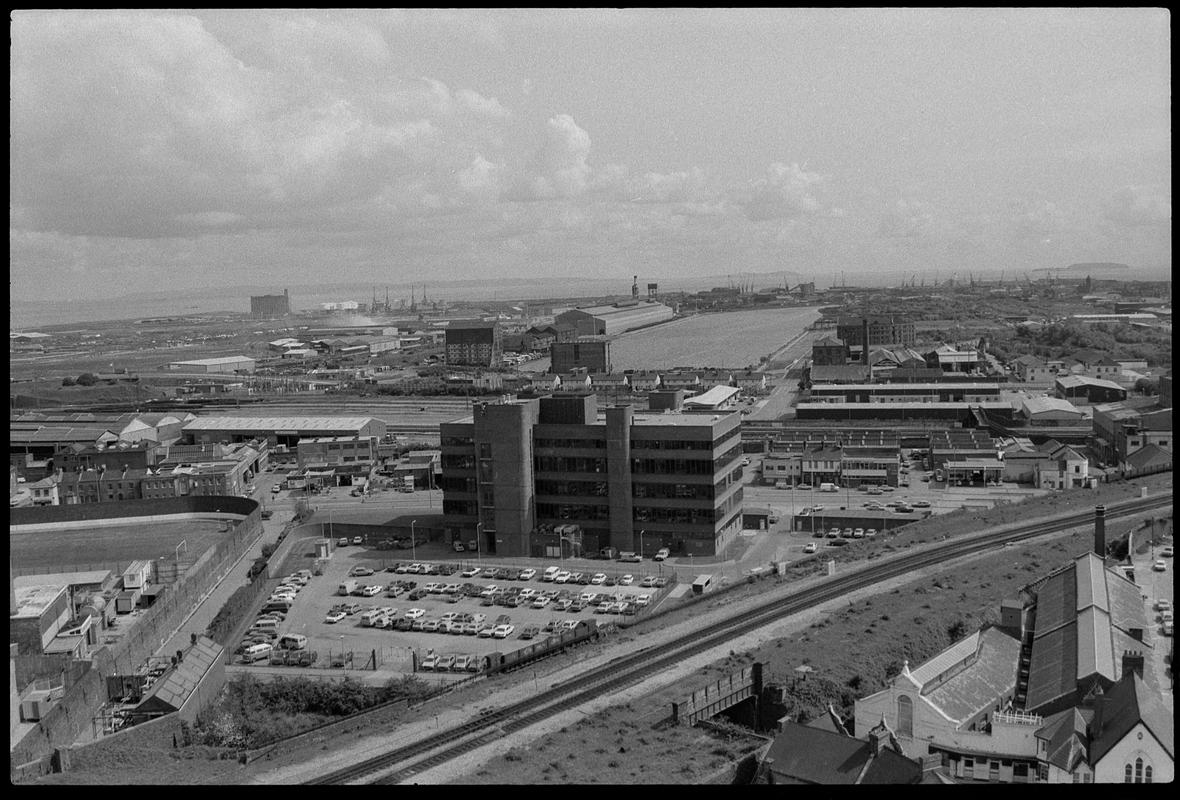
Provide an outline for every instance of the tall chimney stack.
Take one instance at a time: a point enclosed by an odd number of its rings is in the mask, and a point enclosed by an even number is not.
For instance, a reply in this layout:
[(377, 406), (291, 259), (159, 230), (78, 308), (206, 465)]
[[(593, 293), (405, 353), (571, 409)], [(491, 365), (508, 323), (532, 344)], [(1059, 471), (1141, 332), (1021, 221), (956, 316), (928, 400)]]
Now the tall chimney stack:
[(867, 317), (863, 317), (862, 320), (862, 364), (866, 365), (869, 364), (869, 321)]
[(1106, 558), (1105, 513), (1105, 505), (1095, 505), (1094, 528), (1094, 551), (1097, 556), (1101, 558)]

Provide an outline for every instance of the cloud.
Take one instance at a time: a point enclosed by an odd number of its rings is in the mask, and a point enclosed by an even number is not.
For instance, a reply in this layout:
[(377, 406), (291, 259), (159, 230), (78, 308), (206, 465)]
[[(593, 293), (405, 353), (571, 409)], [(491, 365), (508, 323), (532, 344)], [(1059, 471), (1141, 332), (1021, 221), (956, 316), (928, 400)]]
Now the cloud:
[(750, 220), (755, 222), (792, 219), (818, 212), (822, 206), (816, 191), (823, 179), (818, 174), (804, 171), (797, 163), (788, 166), (777, 162), (769, 167), (766, 177), (755, 181), (745, 190), (740, 193), (736, 202)]
[(1141, 187), (1127, 186), (1118, 191), (1105, 202), (1104, 216), (1110, 221), (1128, 226), (1164, 225), (1170, 223), (1172, 216), (1172, 205), (1170, 196), (1166, 196)]
[(891, 239), (917, 239), (925, 235), (933, 219), (932, 208), (927, 204), (916, 200), (897, 199), (882, 215), (876, 232), (879, 237)]

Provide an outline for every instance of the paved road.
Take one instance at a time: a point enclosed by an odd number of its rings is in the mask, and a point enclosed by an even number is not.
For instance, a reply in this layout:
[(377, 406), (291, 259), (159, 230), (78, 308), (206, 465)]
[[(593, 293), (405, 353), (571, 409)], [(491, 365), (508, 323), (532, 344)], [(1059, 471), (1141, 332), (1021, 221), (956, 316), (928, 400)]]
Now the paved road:
[[(1166, 599), (1174, 605), (1174, 558), (1163, 558), (1158, 554), (1163, 547), (1154, 547), (1141, 554), (1132, 554), (1136, 582), (1141, 586), (1147, 619), (1151, 625), (1151, 641), (1153, 645), (1150, 655), (1151, 664), (1145, 665), (1146, 669), (1154, 670), (1163, 701), (1169, 713), (1173, 713), (1173, 687), (1167, 671), (1167, 660), (1172, 644), (1171, 639), (1163, 635), (1156, 602)], [(1166, 563), (1166, 571), (1159, 572), (1152, 569), (1152, 564), (1158, 558)], [(1164, 543), (1172, 546), (1173, 540), (1170, 534)], [(1143, 529), (1137, 529), (1136, 535), (1140, 535)]]

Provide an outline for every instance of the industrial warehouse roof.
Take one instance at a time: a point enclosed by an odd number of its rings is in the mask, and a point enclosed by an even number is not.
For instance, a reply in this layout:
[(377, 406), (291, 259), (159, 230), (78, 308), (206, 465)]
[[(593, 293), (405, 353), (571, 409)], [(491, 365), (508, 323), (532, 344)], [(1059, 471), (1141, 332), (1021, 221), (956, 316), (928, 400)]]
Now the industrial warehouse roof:
[(1022, 407), (1026, 413), (1030, 415), (1053, 412), (1068, 413), (1082, 416), (1081, 412), (1067, 400), (1045, 397), (1031, 397), (1023, 400)]
[(206, 365), (210, 366), (222, 364), (235, 363), (245, 361), (255, 361), (255, 359), (245, 356), (229, 356), (213, 358), (169, 362), (173, 364), (186, 365)]
[(147, 705), (180, 709), (188, 699), (209, 670), (221, 655), (223, 649), (213, 641), (205, 637), (200, 637), (183, 655), (183, 661), (160, 678), (145, 695), (139, 707)]
[(183, 430), (187, 431), (200, 430), (228, 430), (331, 431), (362, 428), (377, 420), (372, 417), (246, 417), (211, 416), (197, 418), (185, 424)]
[(117, 432), (104, 428), (62, 427), (44, 426), (34, 430), (17, 428), (10, 430), (10, 444), (17, 444), (24, 443), (28, 444), (64, 442), (71, 441), (82, 442), (86, 441), (93, 442), (105, 436), (117, 438)]
[(999, 384), (995, 382), (961, 382), (950, 383), (946, 382), (902, 383), (865, 383), (831, 384), (813, 382), (811, 389), (812, 393), (825, 390), (845, 391), (850, 390), (886, 391), (907, 392), (922, 390), (968, 391), (985, 389), (999, 391)]
[(1131, 632), (1145, 630), (1148, 626), (1141, 599), (1135, 585), (1113, 570), (1106, 569), (1101, 559), (1088, 552), (1068, 566), (1048, 576), (1037, 591), (1035, 627), (1026, 706), (1030, 711), (1075, 691), (1080, 681), (1096, 674), (1115, 682), (1121, 675), (1121, 652), (1153, 647), (1149, 641), (1138, 641)]
[(629, 302), (625, 305), (618, 305), (614, 304), (582, 307), (577, 307), (570, 310), (581, 312), (595, 316), (606, 316), (631, 313), (638, 311), (646, 311), (657, 308), (670, 308), (661, 303), (653, 301), (639, 301), (635, 302)]
[(797, 404), (797, 409), (866, 409), (886, 411), (890, 409), (932, 410), (949, 409), (962, 409), (970, 407), (979, 407), (990, 410), (1007, 409), (1012, 409), (1011, 403), (1000, 401), (973, 401), (896, 402), (802, 402)]
[(741, 391), (739, 388), (719, 385), (714, 387), (703, 393), (685, 400), (684, 403), (687, 406), (702, 406), (715, 407), (730, 400)]
[(1094, 386), (1122, 391), (1126, 391), (1123, 387), (1111, 381), (1087, 376), (1077, 375), (1070, 375), (1057, 378), (1056, 383), (1062, 387), (1067, 389), (1085, 386)]

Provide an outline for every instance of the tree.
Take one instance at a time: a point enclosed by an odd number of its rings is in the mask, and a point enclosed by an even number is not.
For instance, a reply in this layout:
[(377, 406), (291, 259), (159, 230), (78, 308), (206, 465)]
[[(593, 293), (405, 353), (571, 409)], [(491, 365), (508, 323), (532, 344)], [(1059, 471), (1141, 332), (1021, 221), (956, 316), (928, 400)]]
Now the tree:
[(1134, 385), (1135, 391), (1143, 395), (1152, 396), (1158, 395), (1159, 391), (1159, 385), (1158, 380), (1145, 377), (1138, 379)]
[(62, 379), (61, 385), (64, 387), (71, 387), (76, 385), (76, 382), (74, 378), (67, 376)]
[(76, 380), (77, 385), (88, 387), (96, 385), (98, 381), (97, 377), (92, 373), (87, 372), (79, 375)]

